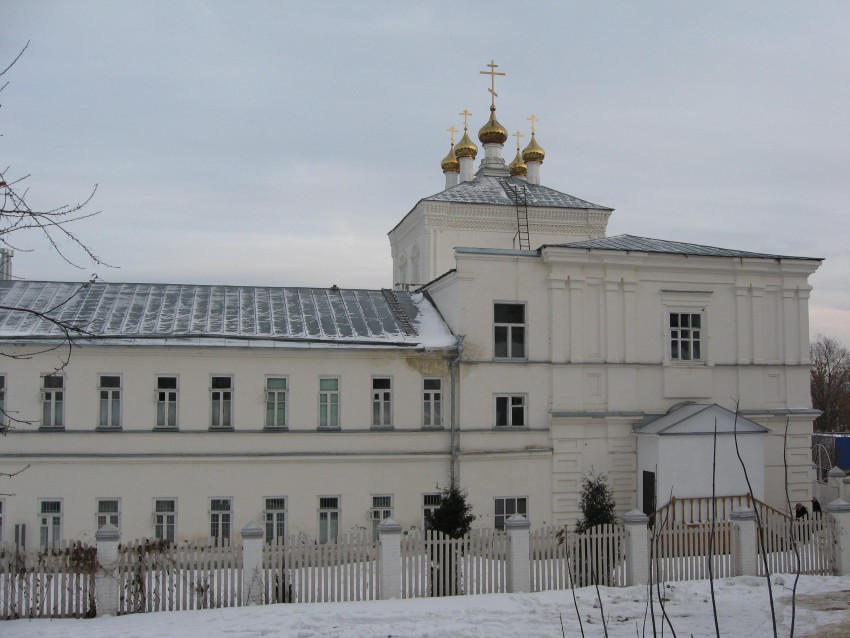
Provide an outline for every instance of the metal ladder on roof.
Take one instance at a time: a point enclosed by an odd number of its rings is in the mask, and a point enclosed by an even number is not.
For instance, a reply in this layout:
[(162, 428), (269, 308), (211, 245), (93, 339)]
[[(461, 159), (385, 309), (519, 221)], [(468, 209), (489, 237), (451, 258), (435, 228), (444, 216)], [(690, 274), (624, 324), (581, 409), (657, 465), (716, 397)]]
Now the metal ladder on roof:
[(517, 213), (517, 232), (515, 236), (518, 240), (520, 250), (530, 250), (529, 225), (528, 220), (527, 197), (527, 190), (524, 185), (519, 186), (507, 178), (499, 178), (499, 181), (504, 190), (513, 200), (515, 204)]
[(411, 322), (409, 317), (402, 306), (400, 301), (395, 291), (388, 289), (382, 289), (382, 293), (389, 307), (405, 334), (411, 336), (417, 334), (416, 330)]

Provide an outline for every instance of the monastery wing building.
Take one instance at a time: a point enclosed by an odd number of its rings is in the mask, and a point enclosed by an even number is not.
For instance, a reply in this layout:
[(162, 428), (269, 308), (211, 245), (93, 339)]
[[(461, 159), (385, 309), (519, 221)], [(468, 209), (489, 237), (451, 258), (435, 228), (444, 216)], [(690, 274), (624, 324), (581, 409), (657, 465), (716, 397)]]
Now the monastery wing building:
[[(503, 154), (508, 131), (497, 121), (494, 90), (489, 119), (478, 133), (484, 157), (467, 132), (468, 110), (462, 137), (442, 160), (445, 190), (421, 199), (389, 234), (393, 260), (393, 290), (6, 281), (1, 284), (0, 315), (0, 368), (0, 406), (11, 429), (0, 447), (0, 470), (10, 472), (28, 466), (0, 499), (0, 540), (43, 546), (63, 538), (92, 538), (98, 526), (116, 524), (125, 538), (230, 540), (251, 520), (263, 526), (268, 540), (297, 533), (324, 543), (356, 527), (372, 529), (389, 516), (407, 528), (424, 526), (426, 513), (439, 503), (439, 490), (454, 479), (468, 492), (478, 526), (501, 528), (512, 513), (526, 514), (533, 526), (576, 523), (581, 480), (590, 471), (608, 475), (620, 514), (638, 507), (649, 514), (669, 500), (710, 496), (715, 431), (717, 439), (717, 495), (734, 497), (748, 492), (735, 447), (747, 465), (754, 498), (786, 510), (784, 445), (791, 502), (810, 499), (810, 444), (813, 418), (809, 393), (808, 282), (820, 259), (747, 252), (629, 235), (606, 236), (611, 210), (542, 185), (544, 155), (532, 115), (530, 141), (508, 165)], [(68, 335), (50, 318), (76, 328)]]

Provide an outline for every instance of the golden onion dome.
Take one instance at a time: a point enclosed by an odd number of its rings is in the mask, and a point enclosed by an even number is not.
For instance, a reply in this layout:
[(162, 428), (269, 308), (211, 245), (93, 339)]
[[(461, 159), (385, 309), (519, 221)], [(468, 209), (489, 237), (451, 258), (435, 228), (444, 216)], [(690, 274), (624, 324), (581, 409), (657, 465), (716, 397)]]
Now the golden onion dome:
[(472, 142), (465, 129), (462, 139), (454, 146), (454, 154), (456, 158), (470, 158), (475, 159), (479, 148)]
[(459, 172), (460, 168), (460, 164), (459, 160), (455, 156), (454, 149), (450, 144), (450, 149), (448, 153), (441, 162), (441, 167), (444, 172)]
[(517, 148), (516, 156), (512, 163), (508, 167), (510, 171), (511, 176), (518, 177), (523, 177), (527, 175), (527, 167), (522, 158), (519, 148)]
[(496, 120), (495, 113), (495, 106), (491, 106), (490, 109), (491, 112), (489, 121), (479, 131), (478, 137), (482, 144), (495, 143), (500, 144), (504, 144), (508, 137), (508, 131)]
[(542, 162), (545, 157), (545, 151), (536, 141), (534, 132), (532, 132), (531, 140), (522, 153), (522, 158), (527, 162)]

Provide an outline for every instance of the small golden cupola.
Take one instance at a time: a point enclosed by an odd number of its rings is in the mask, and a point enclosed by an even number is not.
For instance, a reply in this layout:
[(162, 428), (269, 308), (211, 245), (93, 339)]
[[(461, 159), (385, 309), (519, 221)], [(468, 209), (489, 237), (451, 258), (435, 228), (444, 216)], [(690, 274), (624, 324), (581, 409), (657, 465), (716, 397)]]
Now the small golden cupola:
[(457, 130), (453, 126), (446, 130), (451, 134), (449, 153), (446, 155), (441, 162), (441, 169), (445, 172), (459, 172), (460, 168), (460, 163), (455, 155), (454, 144), (454, 135)]
[(540, 184), (540, 166), (545, 157), (545, 150), (537, 143), (535, 134), (536, 130), (535, 123), (540, 120), (533, 114), (528, 118), (531, 122), (531, 140), (522, 153), (522, 158), (527, 164), (527, 181), (531, 184)]
[(473, 163), (478, 151), (477, 147), (468, 136), (468, 119), (471, 114), (466, 108), (459, 114), (464, 117), (464, 133), (461, 139), (453, 148), (454, 155), (459, 162), (460, 167), (459, 182), (465, 182), (473, 180)]
[(475, 159), (478, 149), (469, 137), (466, 129), (463, 136), (459, 142), (455, 145), (454, 150), (455, 157), (459, 160), (463, 158)]
[(508, 166), (511, 176), (524, 178), (527, 174), (527, 167), (522, 157), (520, 150), (520, 138), (524, 135), (518, 131), (514, 135), (517, 139), (516, 145), (517, 151), (516, 156), (512, 163)]
[(508, 138), (508, 132), (497, 120), (495, 114), (496, 109), (495, 105), (491, 105), (490, 110), (490, 117), (488, 122), (479, 130), (478, 137), (482, 144), (489, 144), (493, 143), (503, 145)]

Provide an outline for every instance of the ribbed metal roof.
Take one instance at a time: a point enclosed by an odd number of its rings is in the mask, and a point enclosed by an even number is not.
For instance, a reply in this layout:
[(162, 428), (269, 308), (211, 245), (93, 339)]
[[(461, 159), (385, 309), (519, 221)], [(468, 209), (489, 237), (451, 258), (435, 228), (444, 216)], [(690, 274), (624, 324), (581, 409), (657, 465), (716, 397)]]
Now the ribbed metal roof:
[[(465, 203), (503, 205), (515, 206), (515, 202), (512, 196), (507, 193), (497, 177), (489, 176), (479, 176), (468, 182), (464, 182), (424, 199), (428, 201), (456, 202)], [(511, 177), (504, 179), (526, 189), (527, 205), (533, 207), (541, 207), (608, 210), (612, 209), (594, 204), (541, 185), (533, 185), (519, 179)]]
[(41, 282), (35, 281), (0, 282), (0, 340), (20, 340), (64, 338), (64, 333), (55, 323), (37, 315), (44, 314), (83, 330), (82, 338), (118, 340), (174, 341), (226, 345), (232, 340), (317, 343), (407, 346), (426, 345), (442, 347), (453, 342), (453, 337), (434, 307), (421, 294), (376, 290), (162, 284)]
[(740, 257), (768, 259), (797, 259), (821, 261), (821, 258), (801, 257), (759, 253), (665, 240), (648, 238), (630, 235), (619, 235), (617, 236), (560, 244), (558, 246), (591, 250), (608, 250), (689, 255), (694, 256)]

